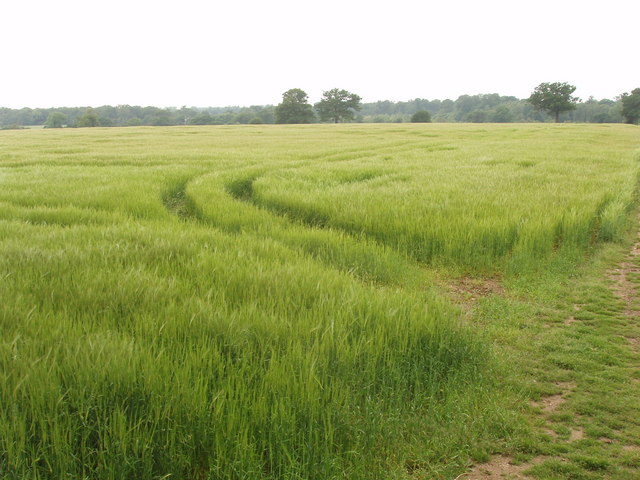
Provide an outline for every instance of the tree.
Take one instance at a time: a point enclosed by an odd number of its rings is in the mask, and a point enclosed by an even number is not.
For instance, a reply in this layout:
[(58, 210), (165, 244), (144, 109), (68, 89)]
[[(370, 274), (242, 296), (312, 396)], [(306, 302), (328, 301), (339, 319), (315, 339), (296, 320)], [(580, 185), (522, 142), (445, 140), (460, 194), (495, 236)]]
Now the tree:
[(78, 127), (96, 127), (100, 125), (98, 115), (94, 112), (92, 108), (88, 108), (82, 116), (78, 119), (77, 124)]
[(630, 124), (638, 124), (640, 121), (640, 88), (635, 88), (637, 89), (632, 90), (631, 94), (625, 93), (621, 95), (622, 107), (622, 113), (625, 118), (625, 121)]
[(210, 125), (214, 123), (214, 119), (213, 118), (210, 114), (206, 112), (202, 112), (194, 116), (187, 121), (191, 125)]
[(308, 102), (307, 94), (302, 90), (298, 88), (293, 88), (283, 93), (283, 100), (275, 109), (275, 122), (279, 124), (307, 124), (315, 121), (315, 116), (312, 107)]
[(185, 125), (189, 124), (190, 119), (194, 117), (198, 113), (194, 108), (190, 108), (185, 105), (179, 109), (177, 113), (179, 116), (180, 120), (182, 120), (184, 124)]
[(48, 116), (46, 121), (44, 125), (45, 128), (62, 128), (67, 122), (67, 117), (64, 113), (60, 112), (51, 112)]
[(354, 119), (355, 113), (361, 109), (360, 102), (362, 98), (357, 95), (344, 90), (335, 88), (323, 92), (323, 97), (320, 102), (316, 103), (315, 107), (322, 121), (331, 121), (335, 123), (342, 121), (350, 121)]
[(559, 122), (559, 114), (566, 111), (574, 110), (579, 99), (576, 97), (572, 97), (573, 92), (575, 91), (576, 87), (567, 83), (556, 82), (554, 83), (542, 83), (535, 88), (528, 100), (536, 109), (545, 111), (555, 116), (555, 123)]
[(412, 115), (411, 120), (412, 123), (430, 123), (431, 121), (431, 116), (429, 112), (425, 110), (419, 110)]
[(513, 121), (513, 117), (512, 113), (507, 106), (503, 105), (499, 105), (489, 112), (489, 116), (488, 120), (493, 123), (508, 123)]
[(472, 111), (467, 114), (466, 119), (467, 122), (476, 123), (483, 123), (487, 122), (487, 112), (484, 110), (482, 110), (477, 109)]
[(169, 111), (165, 110), (159, 110), (151, 119), (151, 125), (156, 126), (167, 126), (176, 125), (177, 118), (174, 118)]
[(132, 117), (126, 121), (125, 126), (138, 126), (142, 125), (142, 121), (140, 118), (136, 117)]

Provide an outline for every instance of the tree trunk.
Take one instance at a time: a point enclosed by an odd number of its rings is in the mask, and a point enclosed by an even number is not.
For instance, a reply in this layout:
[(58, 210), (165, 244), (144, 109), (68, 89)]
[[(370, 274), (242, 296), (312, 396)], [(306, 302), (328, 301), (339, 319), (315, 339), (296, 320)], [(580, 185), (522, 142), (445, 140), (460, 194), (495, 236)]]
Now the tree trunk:
[(559, 123), (559, 116), (560, 112), (558, 111), (556, 111), (555, 114), (555, 123)]

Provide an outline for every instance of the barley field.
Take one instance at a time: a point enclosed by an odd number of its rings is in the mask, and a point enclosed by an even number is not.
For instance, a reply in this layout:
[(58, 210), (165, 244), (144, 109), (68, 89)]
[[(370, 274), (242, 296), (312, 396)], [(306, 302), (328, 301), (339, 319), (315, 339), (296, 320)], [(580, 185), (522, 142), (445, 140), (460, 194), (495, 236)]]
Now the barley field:
[(186, 127), (0, 131), (0, 477), (11, 479), (313, 479), (452, 478), (464, 471), (480, 445), (518, 435), (520, 413), (502, 377), (506, 363), (494, 334), (471, 325), (444, 285), (459, 278), (495, 278), (525, 295), (549, 270), (565, 277), (603, 244), (622, 241), (635, 205), (640, 141), (637, 128), (624, 125), (470, 125), (466, 124)]

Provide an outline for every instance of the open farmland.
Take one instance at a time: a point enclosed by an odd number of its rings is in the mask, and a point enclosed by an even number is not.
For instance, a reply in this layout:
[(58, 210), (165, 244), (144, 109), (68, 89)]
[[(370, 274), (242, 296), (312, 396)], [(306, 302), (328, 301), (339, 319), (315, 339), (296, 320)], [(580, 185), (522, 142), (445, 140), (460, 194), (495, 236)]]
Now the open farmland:
[[(630, 320), (632, 289), (625, 297), (608, 290), (602, 273), (628, 249), (637, 191), (640, 133), (627, 125), (426, 125), (339, 125), (77, 129), (0, 132), (0, 475), (7, 478), (208, 479), (456, 478), (473, 462), (487, 460), (499, 445), (522, 462), (538, 459), (532, 474), (557, 478), (633, 478), (640, 467), (640, 426), (625, 429), (625, 419), (638, 413), (637, 350), (637, 320)], [(555, 395), (568, 396), (566, 411), (545, 422), (531, 403)], [(562, 443), (575, 416), (584, 419), (585, 448)], [(624, 408), (607, 403), (624, 385)], [(640, 279), (639, 270), (627, 269), (626, 288)]]

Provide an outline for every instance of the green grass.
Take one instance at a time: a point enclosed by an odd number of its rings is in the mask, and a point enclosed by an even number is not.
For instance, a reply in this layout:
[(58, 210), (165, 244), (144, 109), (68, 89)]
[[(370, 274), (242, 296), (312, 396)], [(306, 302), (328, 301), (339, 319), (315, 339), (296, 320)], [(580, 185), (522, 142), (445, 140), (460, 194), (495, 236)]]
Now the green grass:
[[(604, 434), (640, 444), (637, 428), (618, 434), (636, 412), (637, 384), (627, 381), (634, 359), (616, 332), (628, 318), (607, 287), (602, 272), (624, 249), (636, 196), (638, 130), (624, 125), (343, 125), (199, 127), (17, 131), (0, 134), (0, 476), (11, 478), (160, 478), (209, 479), (453, 478), (500, 448), (524, 459), (544, 454), (546, 461), (532, 468), (540, 478), (593, 478), (637, 472), (639, 461), (621, 442), (601, 445)], [(459, 276), (501, 278), (507, 293), (480, 299), (470, 316), (447, 296), (445, 284)], [(547, 422), (527, 401), (554, 393), (555, 382), (576, 381), (575, 393), (551, 421), (559, 440), (551, 441), (541, 433)], [(563, 325), (574, 302), (583, 306), (584, 326)], [(563, 443), (576, 417), (588, 435), (578, 443)]]
[[(552, 412), (542, 412), (534, 405), (528, 413), (529, 423), (538, 429), (524, 439), (510, 439), (496, 449), (526, 458), (538, 457), (541, 461), (529, 470), (534, 478), (583, 479), (630, 479), (638, 477), (640, 464), (640, 382), (638, 366), (640, 351), (630, 339), (640, 339), (640, 329), (636, 314), (613, 293), (610, 272), (622, 262), (630, 262), (638, 267), (638, 258), (630, 260), (628, 256), (630, 242), (636, 241), (637, 222), (633, 221), (629, 237), (620, 244), (610, 244), (594, 249), (588, 262), (582, 263), (566, 277), (556, 276), (554, 281), (546, 280), (526, 302), (513, 298), (509, 300), (494, 298), (485, 300), (479, 310), (478, 321), (504, 339), (504, 351), (514, 368), (514, 378), (526, 396), (535, 401), (550, 395), (564, 394), (566, 401)], [(631, 281), (632, 304), (640, 299), (640, 283), (637, 277)], [(510, 291), (515, 295), (522, 291), (522, 285), (515, 281)], [(498, 312), (506, 318), (502, 327), (493, 321)], [(571, 432), (582, 432), (577, 438), (571, 439)]]

